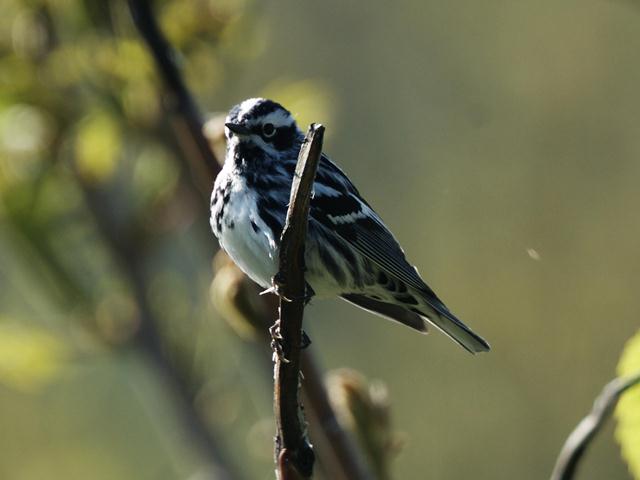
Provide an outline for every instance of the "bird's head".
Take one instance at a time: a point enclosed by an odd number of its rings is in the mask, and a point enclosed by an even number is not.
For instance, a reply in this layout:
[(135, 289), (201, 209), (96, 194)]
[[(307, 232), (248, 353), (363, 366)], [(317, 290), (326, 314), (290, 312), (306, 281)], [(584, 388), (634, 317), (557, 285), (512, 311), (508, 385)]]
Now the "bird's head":
[(225, 121), (225, 135), (230, 145), (236, 144), (251, 148), (257, 148), (273, 156), (279, 156), (288, 152), (300, 142), (302, 134), (299, 130), (291, 113), (279, 104), (271, 100), (260, 98), (253, 98), (244, 101), (231, 109)]

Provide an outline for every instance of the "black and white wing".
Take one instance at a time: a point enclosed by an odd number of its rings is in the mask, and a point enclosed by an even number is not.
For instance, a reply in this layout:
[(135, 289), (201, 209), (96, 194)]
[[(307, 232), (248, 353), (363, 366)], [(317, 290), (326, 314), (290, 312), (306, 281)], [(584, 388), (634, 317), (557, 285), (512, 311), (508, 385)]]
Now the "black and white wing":
[(313, 198), (311, 202), (311, 217), (336, 233), (360, 253), (381, 267), (387, 272), (413, 288), (433, 296), (437, 300), (434, 293), (423, 281), (414, 267), (407, 262), (405, 255), (398, 242), (384, 224), (378, 215), (360, 195), (356, 188), (336, 165), (323, 155), (316, 179)]
[[(317, 174), (313, 198), (311, 202), (311, 217), (347, 242), (357, 252), (372, 262), (387, 275), (392, 276), (396, 281), (396, 288), (401, 291), (407, 289), (421, 300), (419, 305), (406, 307), (414, 314), (424, 317), (466, 349), (472, 352), (489, 350), (488, 344), (454, 316), (422, 279), (415, 268), (409, 264), (400, 245), (378, 215), (360, 195), (356, 188), (336, 165), (323, 155)], [(372, 304), (363, 298), (359, 302), (357, 296), (351, 295), (347, 300), (371, 310), (366, 304)], [(396, 319), (406, 324), (405, 319)], [(384, 316), (390, 316), (381, 311)]]

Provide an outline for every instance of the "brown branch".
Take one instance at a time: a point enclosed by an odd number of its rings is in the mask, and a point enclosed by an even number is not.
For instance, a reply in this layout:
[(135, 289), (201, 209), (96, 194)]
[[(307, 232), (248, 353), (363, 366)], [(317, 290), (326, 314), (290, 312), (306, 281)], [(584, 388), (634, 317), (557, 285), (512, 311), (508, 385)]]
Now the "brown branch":
[(591, 412), (584, 418), (580, 422), (567, 439), (559, 455), (551, 476), (551, 480), (571, 480), (584, 453), (592, 440), (602, 427), (615, 407), (621, 395), (626, 391), (640, 382), (640, 374), (627, 378), (617, 378), (606, 385), (595, 401)]
[[(157, 24), (148, 0), (128, 0), (129, 7), (134, 19), (136, 26), (151, 52), (166, 88), (165, 105), (175, 112), (174, 126), (178, 140), (186, 156), (186, 161), (201, 194), (208, 197), (210, 186), (220, 170), (219, 164), (202, 134), (201, 117), (182, 79), (174, 60), (175, 54)], [(320, 449), (321, 459), (328, 473), (337, 480), (367, 480), (372, 478), (362, 457), (351, 437), (338, 423), (322, 380), (322, 374), (313, 359), (311, 352), (306, 352), (301, 361), (307, 380), (303, 388), (303, 392), (319, 428), (314, 433), (323, 438), (325, 447)], [(273, 316), (265, 313), (264, 318), (270, 322)], [(148, 337), (155, 338), (155, 334)]]
[[(374, 477), (362, 452), (352, 436), (337, 419), (336, 413), (329, 399), (322, 371), (311, 347), (302, 351), (300, 367), (304, 375), (302, 386), (303, 401), (309, 425), (309, 433), (319, 465), (326, 477), (335, 480), (370, 480)], [(277, 315), (278, 297), (269, 295), (258, 296), (263, 289), (247, 278), (235, 264), (224, 254), (218, 254), (216, 261), (216, 274), (213, 285), (215, 305), (240, 337), (249, 341), (257, 341), (262, 345), (264, 340), (268, 340), (268, 329)]]
[[(147, 300), (142, 261), (144, 255), (132, 239), (128, 238), (111, 216), (108, 207), (109, 203), (102, 192), (83, 185), (86, 202), (97, 224), (99, 231), (130, 282), (140, 314), (140, 325), (134, 340), (149, 356), (174, 395), (182, 420), (196, 443), (206, 451), (216, 477), (228, 480), (239, 477), (237, 470), (230, 465), (229, 456), (223, 452), (222, 444), (208, 426), (202, 413), (194, 407), (194, 393), (196, 389), (167, 357), (157, 326), (158, 322)], [(221, 168), (202, 131), (203, 123), (199, 112), (183, 80), (175, 61), (176, 55), (158, 25), (152, 10), (150, 0), (127, 0), (136, 27), (147, 45), (165, 85), (164, 105), (172, 115), (174, 131), (184, 155), (180, 159), (190, 171), (193, 183), (206, 199), (209, 195), (212, 183)]]
[(175, 62), (176, 55), (161, 31), (153, 14), (149, 0), (128, 0), (128, 4), (136, 26), (151, 52), (166, 89), (164, 104), (167, 109), (173, 113), (174, 129), (179, 143), (184, 152), (191, 174), (192, 179), (201, 194), (208, 198), (214, 180), (220, 170), (219, 164), (202, 131), (202, 118), (180, 74)]
[(280, 297), (279, 316), (274, 333), (275, 350), (274, 407), (277, 426), (276, 449), (279, 477), (282, 480), (293, 478), (288, 467), (293, 465), (301, 478), (311, 478), (313, 469), (314, 454), (306, 434), (306, 426), (299, 398), (300, 372), (300, 357), (302, 338), (302, 323), (307, 291), (304, 275), (304, 246), (307, 230), (310, 200), (317, 167), (321, 156), (324, 127), (312, 123), (301, 147), (292, 183), (290, 200), (285, 224), (280, 240), (279, 271), (273, 282)]

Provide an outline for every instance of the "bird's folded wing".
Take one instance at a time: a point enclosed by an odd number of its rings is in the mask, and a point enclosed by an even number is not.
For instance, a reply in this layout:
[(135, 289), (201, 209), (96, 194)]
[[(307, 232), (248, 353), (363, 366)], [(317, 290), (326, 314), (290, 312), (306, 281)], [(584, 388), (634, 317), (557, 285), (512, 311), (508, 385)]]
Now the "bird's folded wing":
[(431, 296), (435, 296), (418, 274), (415, 268), (408, 263), (400, 246), (391, 233), (384, 225), (379, 217), (366, 202), (351, 192), (338, 192), (334, 190), (329, 193), (318, 187), (316, 194), (311, 201), (311, 217), (349, 243), (355, 250), (372, 261), (387, 272), (408, 285)]

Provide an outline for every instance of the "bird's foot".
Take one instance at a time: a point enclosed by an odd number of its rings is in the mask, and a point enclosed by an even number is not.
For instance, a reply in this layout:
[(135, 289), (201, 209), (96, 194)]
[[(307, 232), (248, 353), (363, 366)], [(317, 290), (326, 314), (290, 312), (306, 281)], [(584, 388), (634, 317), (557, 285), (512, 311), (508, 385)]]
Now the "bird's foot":
[(275, 294), (284, 300), (288, 302), (292, 302), (293, 300), (285, 295), (283, 290), (285, 284), (282, 273), (278, 272), (272, 278), (271, 282), (271, 287), (261, 292), (260, 291), (260, 296), (268, 293), (273, 293)]
[(272, 293), (277, 295), (287, 302), (299, 301), (303, 301), (305, 307), (309, 303), (315, 294), (315, 293), (311, 286), (305, 281), (305, 293), (301, 296), (284, 295), (284, 281), (280, 272), (278, 272), (272, 279), (272, 286), (259, 293), (262, 295)]

